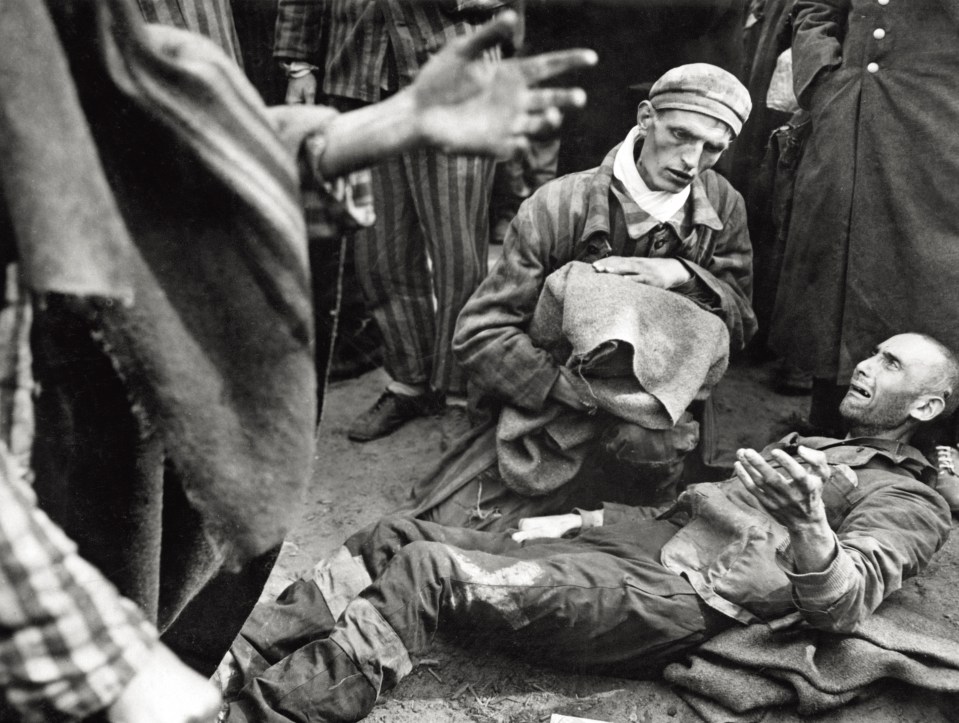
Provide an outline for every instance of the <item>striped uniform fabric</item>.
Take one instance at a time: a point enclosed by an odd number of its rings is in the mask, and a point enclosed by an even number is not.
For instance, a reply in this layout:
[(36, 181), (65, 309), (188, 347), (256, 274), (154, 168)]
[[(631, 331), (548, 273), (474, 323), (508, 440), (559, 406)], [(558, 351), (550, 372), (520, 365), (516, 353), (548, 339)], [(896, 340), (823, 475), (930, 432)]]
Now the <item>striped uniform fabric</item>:
[[(287, 60), (302, 60), (324, 68), (323, 87), (324, 94), (371, 102), (380, 100), (384, 93), (410, 85), (417, 71), (428, 58), (453, 38), (470, 33), (479, 24), (488, 19), (494, 11), (512, 3), (499, 0), (330, 0), (280, 0), (274, 51), (275, 57)], [(498, 50), (489, 57), (498, 57)]]
[[(451, 339), (457, 314), (486, 273), (489, 200), (492, 182), (493, 161), (472, 157), (448, 156), (433, 150), (421, 150), (372, 168), (376, 225), (358, 235), (356, 242), (356, 269), (366, 302), (384, 337), (386, 371), (396, 380), (409, 384), (427, 383), (433, 388), (462, 394), (466, 380), (451, 354)], [(449, 40), (469, 33), (507, 4), (499, 0), (330, 0), (280, 0), (274, 54), (278, 59), (307, 61), (323, 68), (323, 93), (370, 104), (411, 83), (420, 66)]]
[(230, 0), (137, 0), (142, 16), (146, 22), (176, 27), (206, 36), (218, 45), (235, 62), (242, 68), (242, 61)]
[(457, 314), (485, 276), (487, 269), (489, 200), (494, 163), (486, 158), (446, 155), (432, 150), (419, 150), (388, 161), (372, 169), (375, 224), (356, 235), (355, 266), (367, 305), (384, 336), (384, 368), (396, 380), (410, 384), (429, 383), (432, 388), (463, 394), (466, 379), (452, 357), (451, 344)]
[(731, 351), (740, 350), (756, 330), (755, 317), (751, 308), (752, 254), (742, 197), (720, 176), (710, 169), (694, 179), (682, 219), (678, 216), (664, 224), (652, 223), (648, 216), (613, 180), (613, 166), (617, 145), (598, 168), (565, 176), (546, 184), (522, 205), (507, 234), (501, 259), (466, 305), (459, 318), (453, 347), (477, 388), (517, 407), (534, 412), (541, 410), (560, 371), (547, 351), (536, 347), (526, 332), (547, 276), (573, 259), (589, 261), (608, 255), (665, 256), (680, 259), (694, 277), (675, 290), (694, 297), (720, 316), (729, 328)]
[(83, 718), (110, 705), (139, 670), (155, 646), (158, 634), (131, 602), (121, 597), (99, 572), (77, 555), (75, 546), (36, 506), (36, 499), (4, 446), (0, 446), (0, 689), (10, 712), (0, 701), (0, 720), (42, 721)]

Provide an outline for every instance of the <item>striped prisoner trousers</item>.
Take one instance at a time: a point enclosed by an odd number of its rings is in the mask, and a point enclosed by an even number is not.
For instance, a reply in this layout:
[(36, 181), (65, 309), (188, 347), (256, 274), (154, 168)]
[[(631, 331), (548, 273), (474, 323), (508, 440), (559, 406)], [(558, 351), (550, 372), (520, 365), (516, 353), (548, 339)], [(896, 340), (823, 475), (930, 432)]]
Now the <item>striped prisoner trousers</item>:
[(431, 388), (460, 394), (465, 391), (465, 375), (452, 358), (451, 343), (456, 319), (462, 307), (487, 273), (487, 262), (490, 194), (494, 161), (486, 158), (448, 155), (432, 149), (422, 149), (393, 158), (372, 169), (374, 204), (377, 219), (375, 225), (357, 234), (355, 249), (356, 271), (368, 308), (384, 337), (384, 367), (393, 379), (408, 384), (428, 383)]

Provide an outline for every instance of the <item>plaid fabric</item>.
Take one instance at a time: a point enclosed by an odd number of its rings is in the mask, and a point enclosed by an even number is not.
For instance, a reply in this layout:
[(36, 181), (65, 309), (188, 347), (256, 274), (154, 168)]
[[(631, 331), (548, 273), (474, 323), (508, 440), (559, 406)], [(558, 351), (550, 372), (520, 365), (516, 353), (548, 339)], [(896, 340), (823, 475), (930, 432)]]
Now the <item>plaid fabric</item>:
[(85, 717), (110, 705), (142, 665), (156, 643), (157, 634), (131, 602), (119, 596), (111, 584), (76, 554), (75, 545), (37, 508), (34, 496), (5, 447), (0, 446), (0, 690), (21, 721), (45, 721)]
[(218, 45), (235, 62), (242, 67), (242, 61), (230, 1), (226, 0), (137, 0), (142, 16), (146, 22), (154, 23), (176, 27), (206, 36)]
[[(506, 236), (501, 259), (468, 302), (459, 316), (453, 343), (454, 353), (478, 388), (523, 409), (540, 411), (559, 372), (549, 353), (534, 346), (526, 332), (547, 276), (571, 260), (593, 260), (608, 255), (660, 256), (674, 242), (669, 256), (682, 260), (695, 278), (683, 290), (698, 300), (705, 291), (711, 300), (708, 304), (723, 319), (729, 329), (732, 350), (740, 349), (756, 330), (755, 318), (750, 304), (752, 277), (752, 255), (742, 197), (721, 176), (710, 170), (694, 180), (683, 220), (675, 219), (650, 229), (651, 236), (630, 240), (627, 224), (637, 233), (649, 226), (645, 213), (633, 204), (622, 205), (625, 194), (611, 193), (612, 171), (617, 146), (609, 153), (600, 168), (565, 176), (543, 186), (521, 207)], [(631, 251), (626, 245), (635, 242)]]
[(370, 102), (380, 101), (384, 93), (409, 85), (420, 66), (449, 40), (472, 31), (476, 26), (489, 19), (496, 10), (511, 3), (499, 0), (302, 0), (279, 0), (274, 54), (278, 59), (307, 61), (324, 68), (323, 93)]

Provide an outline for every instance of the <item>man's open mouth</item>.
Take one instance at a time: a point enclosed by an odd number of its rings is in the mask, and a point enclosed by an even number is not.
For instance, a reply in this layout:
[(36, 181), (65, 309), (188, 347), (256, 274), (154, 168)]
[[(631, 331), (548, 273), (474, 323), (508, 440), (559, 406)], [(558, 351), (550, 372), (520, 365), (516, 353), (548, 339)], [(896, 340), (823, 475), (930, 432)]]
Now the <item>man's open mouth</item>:
[(866, 388), (861, 385), (854, 383), (850, 383), (850, 391), (851, 391), (860, 396), (867, 399), (871, 398), (871, 393)]

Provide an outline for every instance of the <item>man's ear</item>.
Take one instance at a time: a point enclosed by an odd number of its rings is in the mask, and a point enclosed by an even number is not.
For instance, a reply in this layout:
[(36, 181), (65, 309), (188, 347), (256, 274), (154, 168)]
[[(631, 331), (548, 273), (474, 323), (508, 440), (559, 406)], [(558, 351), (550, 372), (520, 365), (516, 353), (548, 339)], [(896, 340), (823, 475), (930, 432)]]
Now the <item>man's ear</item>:
[(941, 395), (935, 394), (921, 395), (913, 404), (908, 416), (919, 422), (927, 422), (932, 420), (939, 416), (945, 410), (945, 400)]
[(639, 105), (637, 109), (637, 124), (641, 136), (645, 137), (651, 122), (656, 112), (648, 100), (643, 100)]

